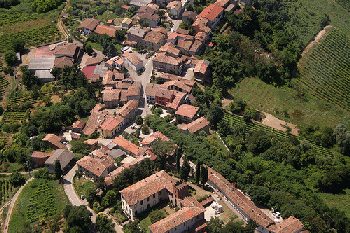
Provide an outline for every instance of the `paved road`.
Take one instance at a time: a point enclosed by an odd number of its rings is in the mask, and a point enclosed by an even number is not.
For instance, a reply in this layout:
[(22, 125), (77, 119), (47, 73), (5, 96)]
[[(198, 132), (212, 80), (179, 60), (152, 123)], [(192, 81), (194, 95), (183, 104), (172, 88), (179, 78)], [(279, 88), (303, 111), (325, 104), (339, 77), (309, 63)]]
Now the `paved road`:
[(10, 206), (8, 210), (5, 222), (4, 229), (4, 233), (7, 233), (8, 232), (8, 228), (10, 220), (10, 219), (14, 205), (19, 195), (24, 187), (32, 180), (33, 180), (33, 177), (31, 177), (17, 192), (13, 197), (11, 201)]
[(64, 189), (70, 202), (72, 203), (72, 205), (78, 206), (83, 205), (87, 205), (88, 203), (85, 199), (85, 201), (80, 200), (74, 190), (73, 184), (73, 180), (76, 170), (78, 170), (78, 168), (76, 164), (64, 177), (63, 179), (63, 183)]

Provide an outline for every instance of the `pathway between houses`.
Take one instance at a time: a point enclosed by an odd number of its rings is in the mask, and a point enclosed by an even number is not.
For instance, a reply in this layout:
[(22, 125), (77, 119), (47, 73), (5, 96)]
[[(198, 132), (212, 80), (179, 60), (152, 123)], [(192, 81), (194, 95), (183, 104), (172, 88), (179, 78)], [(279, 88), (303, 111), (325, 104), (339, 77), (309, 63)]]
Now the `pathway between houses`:
[(33, 180), (33, 177), (30, 178), (30, 179), (26, 181), (26, 182), (17, 192), (13, 197), (11, 201), (10, 206), (8, 210), (5, 222), (4, 229), (4, 233), (7, 233), (8, 232), (8, 228), (10, 220), (10, 219), (14, 205), (19, 195), (24, 187), (32, 180)]

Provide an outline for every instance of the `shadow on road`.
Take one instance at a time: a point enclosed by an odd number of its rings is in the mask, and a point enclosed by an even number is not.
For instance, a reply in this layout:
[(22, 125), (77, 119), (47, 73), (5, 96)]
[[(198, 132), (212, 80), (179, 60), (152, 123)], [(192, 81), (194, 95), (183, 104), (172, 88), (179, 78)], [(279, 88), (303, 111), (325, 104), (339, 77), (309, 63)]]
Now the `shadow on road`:
[(69, 180), (65, 179), (63, 179), (63, 184), (72, 184)]

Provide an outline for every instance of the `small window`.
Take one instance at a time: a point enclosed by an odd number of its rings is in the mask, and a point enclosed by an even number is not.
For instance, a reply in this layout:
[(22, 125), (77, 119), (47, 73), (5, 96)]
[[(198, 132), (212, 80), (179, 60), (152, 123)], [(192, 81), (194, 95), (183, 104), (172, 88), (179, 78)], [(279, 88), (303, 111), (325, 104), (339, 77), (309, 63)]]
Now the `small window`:
[(153, 194), (153, 198), (155, 198), (155, 194)]
[(147, 203), (149, 201), (149, 197), (147, 197)]
[(143, 200), (141, 200), (140, 203), (140, 205), (143, 205)]

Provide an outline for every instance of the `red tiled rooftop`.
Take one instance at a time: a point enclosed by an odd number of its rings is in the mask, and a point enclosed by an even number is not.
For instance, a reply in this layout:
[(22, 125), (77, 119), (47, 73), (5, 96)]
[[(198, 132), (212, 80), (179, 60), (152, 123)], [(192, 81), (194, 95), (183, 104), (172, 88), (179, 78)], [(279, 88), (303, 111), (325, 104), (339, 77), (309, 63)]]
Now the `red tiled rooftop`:
[(117, 127), (123, 122), (123, 118), (119, 117), (117, 118), (112, 118), (108, 120), (107, 120), (101, 125), (101, 129), (104, 130), (111, 131), (115, 129)]
[(96, 66), (85, 66), (82, 70), (82, 71), (87, 79), (91, 79), (91, 75), (94, 73)]
[(77, 162), (78, 165), (84, 168), (92, 173), (98, 177), (102, 177), (101, 176), (106, 169), (106, 168), (101, 162), (99, 159), (96, 159), (89, 156), (86, 156), (84, 157), (78, 161)]
[(115, 33), (117, 30), (116, 28), (104, 25), (98, 25), (95, 30), (95, 34), (96, 33), (101, 35), (106, 34), (110, 37), (115, 37)]
[(224, 11), (224, 8), (216, 4), (211, 4), (205, 8), (198, 16), (198, 18), (206, 18), (210, 20), (211, 21), (213, 21), (220, 13)]
[(186, 104), (182, 104), (175, 113), (177, 115), (178, 115), (190, 118), (190, 119), (194, 118), (197, 113), (199, 109), (200, 108), (190, 105)]
[(117, 137), (113, 139), (113, 142), (120, 147), (123, 148), (128, 151), (136, 155), (138, 154), (139, 147), (138, 146), (134, 144), (122, 137)]

